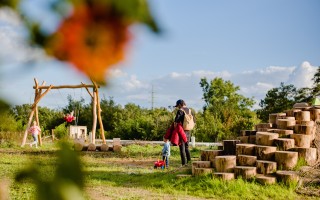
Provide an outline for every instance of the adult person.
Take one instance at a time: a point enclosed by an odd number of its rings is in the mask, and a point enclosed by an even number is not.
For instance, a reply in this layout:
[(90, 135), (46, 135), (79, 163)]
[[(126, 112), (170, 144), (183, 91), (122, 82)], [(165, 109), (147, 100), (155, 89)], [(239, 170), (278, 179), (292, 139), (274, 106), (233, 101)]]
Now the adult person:
[[(179, 147), (182, 164), (182, 165), (186, 165), (187, 163), (191, 162), (191, 157), (189, 149), (190, 134), (190, 130), (184, 130), (185, 133), (187, 138), (187, 142), (180, 141), (180, 143)], [(181, 99), (179, 99), (174, 107), (178, 108), (178, 110), (175, 117), (174, 124), (175, 128), (178, 124), (182, 124), (183, 125), (185, 114), (186, 113), (192, 113), (191, 109), (189, 109), (186, 105), (185, 101)], [(194, 116), (193, 113), (192, 115)]]
[(37, 149), (38, 147), (38, 135), (41, 131), (40, 127), (38, 125), (37, 127), (37, 122), (35, 121), (33, 121), (33, 126), (31, 126), (28, 130), (31, 134), (33, 138), (34, 141), (31, 144), (30, 142), (30, 146), (31, 148), (34, 144), (35, 145)]

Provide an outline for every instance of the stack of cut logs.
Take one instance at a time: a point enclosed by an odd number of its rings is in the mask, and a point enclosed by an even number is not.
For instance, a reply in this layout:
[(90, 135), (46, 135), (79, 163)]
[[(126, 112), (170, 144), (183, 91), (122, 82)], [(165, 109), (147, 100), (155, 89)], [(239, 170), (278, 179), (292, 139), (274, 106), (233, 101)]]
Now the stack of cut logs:
[(310, 148), (316, 133), (315, 121), (320, 119), (320, 108), (310, 107), (304, 104), (298, 104), (294, 108), (283, 113), (269, 114), (269, 123), (256, 124), (255, 130), (245, 130), (241, 131), (241, 136), (236, 140), (223, 140), (223, 150), (202, 150), (200, 161), (194, 161), (192, 164), (192, 175), (197, 176), (203, 175), (209, 173), (224, 180), (230, 180), (235, 178), (250, 179), (255, 178), (256, 181), (262, 184), (273, 184), (278, 180), (286, 183), (298, 181), (298, 176), (294, 169), (297, 165), (299, 160), (304, 159), (307, 165), (311, 165), (315, 163), (317, 159), (317, 148)]

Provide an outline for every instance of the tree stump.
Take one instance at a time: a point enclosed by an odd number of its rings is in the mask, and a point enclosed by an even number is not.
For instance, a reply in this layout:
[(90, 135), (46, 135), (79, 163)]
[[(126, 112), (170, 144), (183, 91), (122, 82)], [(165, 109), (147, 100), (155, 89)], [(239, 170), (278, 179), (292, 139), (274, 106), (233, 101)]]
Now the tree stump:
[(255, 146), (257, 145), (253, 144), (236, 144), (236, 155), (254, 155), (255, 151)]
[(236, 155), (236, 144), (239, 144), (240, 142), (240, 140), (223, 140), (224, 154), (225, 155)]
[(223, 155), (223, 150), (202, 150), (201, 153), (200, 160), (203, 161), (210, 161), (211, 163), (211, 167), (215, 168), (215, 157), (221, 155)]
[(297, 114), (297, 113), (301, 111), (301, 109), (290, 109), (292, 110), (287, 110), (286, 112), (287, 116), (294, 117), (296, 118)]
[(276, 178), (275, 176), (267, 175), (257, 174), (255, 180), (262, 185), (271, 185), (276, 183)]
[(260, 123), (255, 125), (255, 130), (258, 130), (260, 128), (264, 129), (268, 129), (272, 128), (272, 123)]
[(294, 143), (295, 145), (294, 141), (295, 143), (294, 139), (284, 138), (277, 138), (279, 139), (275, 139), (274, 142), (274, 146), (276, 146), (279, 151), (285, 151), (291, 148), (294, 148)]
[(316, 121), (316, 120), (320, 120), (320, 109), (317, 109), (315, 108), (310, 111), (311, 119), (311, 120)]
[(259, 145), (268, 146), (272, 146), (273, 144), (273, 140), (279, 137), (280, 136), (276, 133), (264, 132), (257, 132), (256, 137), (256, 144)]
[(103, 150), (104, 152), (109, 150), (109, 146), (106, 144), (101, 144), (101, 148), (100, 146), (102, 152)]
[(192, 164), (192, 174), (193, 176), (195, 172), (194, 171), (195, 168), (211, 168), (211, 161), (193, 161)]
[(79, 144), (78, 142), (74, 144), (74, 150), (77, 151), (82, 151), (84, 145), (80, 143)]
[(113, 151), (116, 152), (121, 152), (122, 146), (120, 145), (113, 145)]
[(228, 155), (230, 156), (217, 156), (215, 159), (215, 163), (216, 171), (219, 172), (233, 172), (233, 169), (236, 165), (236, 156), (232, 156)]
[(255, 177), (256, 173), (256, 167), (246, 166), (236, 166), (234, 169), (235, 177), (237, 178), (241, 177), (243, 179), (247, 180), (252, 178)]
[(265, 160), (272, 161), (274, 160), (274, 156), (277, 148), (273, 146), (266, 146), (256, 145), (255, 150), (255, 155), (257, 156), (257, 160)]
[(298, 182), (299, 178), (298, 174), (296, 173), (298, 172), (292, 171), (286, 171), (278, 170), (276, 173), (277, 178), (278, 182), (282, 182), (286, 184), (294, 183)]
[(249, 136), (240, 136), (236, 138), (241, 141), (239, 142), (241, 143), (249, 143)]
[(300, 125), (313, 126), (315, 126), (315, 122), (313, 121), (300, 121)]
[(194, 168), (194, 174), (193, 174), (195, 177), (209, 175), (207, 174), (212, 174), (213, 172), (213, 168)]
[(253, 130), (241, 130), (241, 136), (246, 136), (255, 135), (257, 131)]
[(217, 172), (216, 171), (215, 173), (214, 171), (213, 176), (219, 178), (224, 181), (234, 180), (233, 179), (235, 178), (234, 173)]
[(277, 170), (277, 163), (272, 161), (258, 160), (257, 159), (256, 165), (257, 169), (257, 173), (266, 175), (267, 174), (272, 174), (276, 172)]
[(317, 160), (317, 149), (315, 148), (306, 148), (296, 147), (289, 150), (291, 151), (298, 152), (298, 158), (304, 158), (304, 159), (309, 166), (314, 165)]
[(297, 152), (285, 151), (276, 151), (275, 154), (275, 160), (277, 163), (279, 169), (286, 170), (291, 170), (297, 165), (298, 159), (298, 154)]
[(271, 123), (273, 128), (274, 127), (276, 126), (276, 122), (277, 118), (282, 117), (286, 117), (286, 113), (271, 113), (273, 114), (269, 114), (269, 123)]
[(95, 151), (96, 149), (96, 145), (92, 143), (91, 142), (88, 146), (87, 152), (88, 151)]
[(294, 129), (294, 127), (296, 123), (296, 121), (291, 119), (278, 119), (277, 122), (278, 122), (277, 124), (277, 128), (282, 129), (290, 129), (290, 130)]
[(315, 128), (315, 126), (314, 125), (310, 126), (312, 125), (306, 125), (299, 124), (295, 125), (295, 133), (299, 134), (312, 135), (313, 135)]
[(297, 113), (296, 119), (298, 124), (300, 124), (301, 121), (310, 121), (311, 119), (310, 115), (310, 111), (301, 111)]
[(272, 129), (268, 131), (270, 132), (277, 133), (279, 136), (279, 138), (286, 138), (291, 136), (289, 135), (294, 133), (294, 132), (293, 130), (279, 129)]
[(256, 156), (244, 155), (238, 155), (237, 158), (237, 165), (242, 166), (256, 166), (256, 162), (257, 158)]
[(248, 143), (252, 144), (256, 144), (256, 135), (251, 135), (250, 134)]
[(294, 134), (290, 135), (290, 138), (294, 139), (295, 143), (295, 147), (296, 147), (310, 148), (311, 141), (311, 137), (310, 135), (298, 134)]

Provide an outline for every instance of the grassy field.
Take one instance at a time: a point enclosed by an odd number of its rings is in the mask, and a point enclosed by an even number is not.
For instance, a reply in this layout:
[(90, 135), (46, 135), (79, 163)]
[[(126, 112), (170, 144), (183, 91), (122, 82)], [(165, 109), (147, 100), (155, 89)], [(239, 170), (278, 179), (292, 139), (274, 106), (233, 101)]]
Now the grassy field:
[[(249, 182), (239, 179), (233, 181), (225, 182), (210, 176), (198, 178), (193, 177), (178, 179), (175, 176), (180, 173), (191, 173), (191, 167), (180, 168), (180, 164), (179, 151), (177, 147), (172, 147), (172, 155), (170, 159), (170, 169), (162, 170), (153, 168), (153, 162), (160, 158), (161, 146), (157, 145), (149, 145), (143, 146), (131, 145), (122, 148), (122, 152), (118, 153), (110, 152), (79, 152), (78, 154), (80, 159), (84, 185), (83, 190), (84, 199), (175, 199), (287, 199), (316, 199), (318, 198), (298, 195), (295, 191), (295, 185), (288, 186), (280, 184), (268, 186), (263, 186), (253, 181)], [(39, 177), (47, 183), (58, 185), (53, 178), (57, 167), (62, 163), (57, 162), (57, 146), (50, 144), (46, 144), (37, 149), (28, 147), (22, 148), (0, 148), (0, 181), (2, 190), (7, 187), (8, 189), (3, 194), (7, 192), (11, 199), (36, 199), (38, 190), (37, 182), (28, 179), (18, 182), (14, 180), (18, 173), (33, 166), (38, 170), (37, 177)], [(194, 160), (198, 160), (200, 152), (200, 148), (195, 148), (190, 151)], [(68, 164), (68, 161), (64, 161), (64, 164)], [(77, 199), (75, 196), (70, 199)]]

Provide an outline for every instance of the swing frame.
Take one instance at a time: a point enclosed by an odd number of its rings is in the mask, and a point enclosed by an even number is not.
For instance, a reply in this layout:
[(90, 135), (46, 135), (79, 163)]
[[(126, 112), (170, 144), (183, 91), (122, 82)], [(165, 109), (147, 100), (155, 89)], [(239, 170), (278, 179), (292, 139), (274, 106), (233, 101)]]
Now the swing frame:
[[(35, 119), (38, 125), (39, 126), (40, 126), (38, 114), (38, 104), (41, 99), (52, 89), (66, 89), (66, 88), (70, 89), (85, 88), (92, 99), (92, 103), (93, 121), (91, 140), (94, 145), (95, 143), (95, 138), (96, 132), (97, 120), (98, 118), (100, 128), (100, 132), (103, 143), (104, 144), (106, 144), (105, 136), (104, 135), (104, 130), (101, 115), (101, 111), (99, 93), (98, 89), (100, 86), (92, 80), (91, 80), (93, 84), (91, 85), (85, 84), (81, 82), (81, 84), (79, 85), (64, 85), (56, 86), (52, 85), (48, 86), (44, 85), (47, 83), (44, 80), (41, 85), (39, 85), (38, 80), (34, 77), (35, 86), (32, 87), (35, 89), (35, 93), (34, 102), (32, 105), (30, 114), (26, 129), (24, 135), (21, 146), (23, 148), (26, 143), (27, 136), (28, 134), (28, 130), (31, 124), (32, 120), (35, 114)], [(41, 134), (38, 135), (39, 139), (39, 144), (41, 147), (42, 143)], [(89, 88), (93, 89), (91, 93), (89, 89)], [(44, 88), (46, 90), (43, 92)]]

